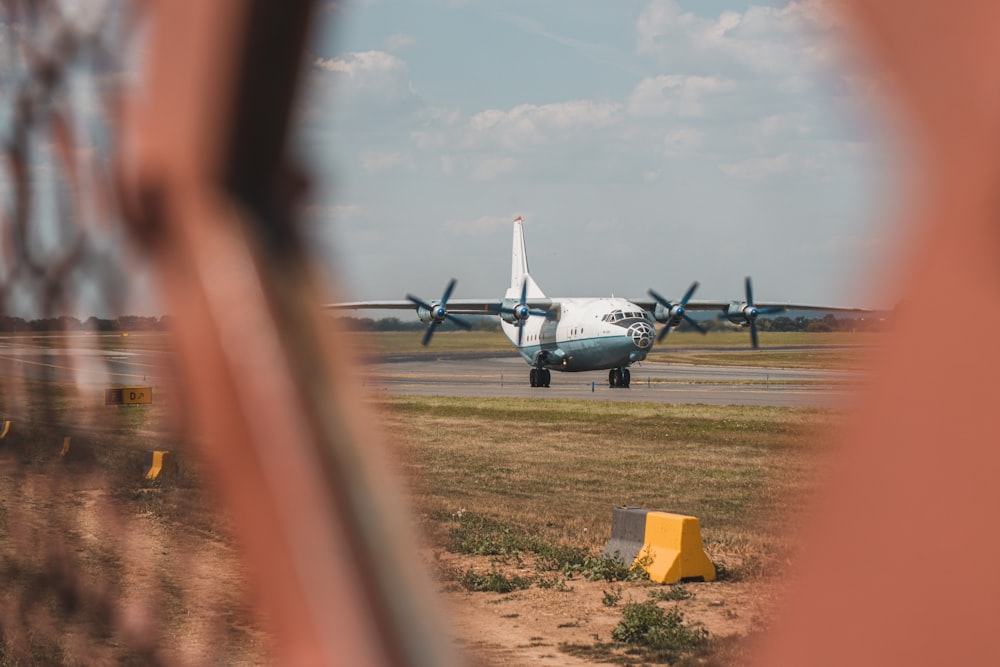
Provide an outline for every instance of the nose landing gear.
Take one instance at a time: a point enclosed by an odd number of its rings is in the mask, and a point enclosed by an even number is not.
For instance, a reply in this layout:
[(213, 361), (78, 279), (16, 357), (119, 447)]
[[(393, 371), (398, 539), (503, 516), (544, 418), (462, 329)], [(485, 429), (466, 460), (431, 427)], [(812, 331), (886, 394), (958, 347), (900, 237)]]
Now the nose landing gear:
[(533, 368), (530, 371), (530, 383), (531, 387), (544, 387), (548, 388), (550, 385), (551, 372), (547, 369)]
[(630, 372), (628, 368), (614, 368), (609, 371), (609, 388), (629, 388), (630, 384)]

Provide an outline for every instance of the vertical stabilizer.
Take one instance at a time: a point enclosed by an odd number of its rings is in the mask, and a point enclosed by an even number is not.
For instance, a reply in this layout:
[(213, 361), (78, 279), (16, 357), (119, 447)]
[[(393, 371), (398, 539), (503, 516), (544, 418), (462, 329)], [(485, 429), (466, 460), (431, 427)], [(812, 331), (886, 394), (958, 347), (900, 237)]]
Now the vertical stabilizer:
[(523, 222), (520, 215), (514, 220), (513, 233), (512, 264), (511, 281), (507, 296), (519, 297), (524, 280), (528, 282), (527, 298), (541, 298), (545, 296), (529, 274), (523, 234)]

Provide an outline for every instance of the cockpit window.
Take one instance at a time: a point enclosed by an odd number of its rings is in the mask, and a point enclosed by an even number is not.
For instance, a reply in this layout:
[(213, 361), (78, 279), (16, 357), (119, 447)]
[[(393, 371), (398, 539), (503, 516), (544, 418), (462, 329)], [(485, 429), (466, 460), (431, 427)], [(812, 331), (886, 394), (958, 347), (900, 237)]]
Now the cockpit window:
[(622, 310), (616, 310), (602, 316), (600, 321), (607, 322), (616, 322), (625, 319), (642, 319), (650, 322), (654, 321), (653, 315), (646, 311), (623, 312)]

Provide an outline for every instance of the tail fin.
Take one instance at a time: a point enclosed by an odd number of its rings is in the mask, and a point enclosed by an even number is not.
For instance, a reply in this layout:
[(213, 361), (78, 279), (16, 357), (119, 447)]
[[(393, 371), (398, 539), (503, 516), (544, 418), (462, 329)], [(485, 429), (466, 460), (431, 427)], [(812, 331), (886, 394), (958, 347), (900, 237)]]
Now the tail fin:
[(528, 282), (527, 298), (544, 298), (544, 294), (531, 277), (529, 273), (523, 234), (523, 219), (519, 216), (514, 220), (513, 233), (512, 262), (511, 280), (510, 287), (507, 293), (507, 297), (519, 298), (524, 280)]

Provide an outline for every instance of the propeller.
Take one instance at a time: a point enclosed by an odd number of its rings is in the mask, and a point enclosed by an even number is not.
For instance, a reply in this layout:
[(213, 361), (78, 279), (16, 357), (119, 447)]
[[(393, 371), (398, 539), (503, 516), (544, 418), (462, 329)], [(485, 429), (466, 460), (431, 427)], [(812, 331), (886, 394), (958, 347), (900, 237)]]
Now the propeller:
[(432, 337), (435, 329), (447, 319), (460, 328), (467, 330), (471, 330), (471, 325), (459, 318), (448, 313), (446, 306), (448, 301), (457, 282), (453, 277), (446, 287), (440, 301), (436, 304), (430, 304), (415, 296), (407, 293), (406, 298), (421, 308), (425, 309), (429, 313), (430, 321), (422, 340), (422, 345), (427, 347)]
[(665, 320), (665, 325), (661, 330), (657, 339), (658, 344), (664, 339), (669, 331), (671, 326), (681, 321), (681, 318), (698, 331), (705, 335), (706, 330), (695, 320), (686, 313), (685, 307), (699, 285), (698, 281), (694, 281), (691, 285), (680, 301), (676, 304), (673, 304), (651, 288), (647, 291), (652, 298), (669, 312)]
[(526, 279), (523, 283), (519, 302), (514, 307), (498, 306), (490, 306), (489, 311), (496, 313), (502, 313), (512, 315), (516, 321), (518, 329), (518, 339), (517, 344), (520, 348), (523, 338), (523, 332), (524, 324), (531, 315), (541, 316), (551, 320), (555, 318), (555, 314), (550, 311), (529, 308), (526, 304), (528, 282)]
[(759, 348), (759, 343), (756, 320), (759, 315), (764, 315), (782, 312), (786, 309), (782, 306), (763, 308), (759, 309), (754, 306), (752, 284), (751, 278), (748, 275), (745, 279), (745, 288), (746, 304), (743, 310), (744, 318), (750, 325), (752, 346), (755, 350)]

